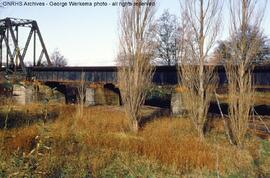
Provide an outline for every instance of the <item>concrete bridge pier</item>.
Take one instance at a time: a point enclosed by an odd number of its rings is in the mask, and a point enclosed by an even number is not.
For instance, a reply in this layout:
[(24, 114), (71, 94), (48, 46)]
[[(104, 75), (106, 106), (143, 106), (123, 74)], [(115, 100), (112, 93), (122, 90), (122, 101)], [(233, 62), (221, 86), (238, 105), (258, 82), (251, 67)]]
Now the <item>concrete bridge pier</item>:
[(31, 87), (26, 87), (22, 85), (14, 85), (13, 88), (13, 99), (19, 104), (20, 104), (24, 105), (32, 102), (33, 101), (34, 93), (34, 89)]
[[(119, 89), (117, 88), (112, 84), (92, 84), (94, 83), (87, 85), (85, 89), (83, 94), (84, 96), (84, 102), (85, 106), (102, 105), (119, 105), (121, 104), (121, 100), (120, 93)], [(66, 85), (65, 95), (66, 99), (66, 103), (74, 103), (74, 104), (79, 102), (79, 91), (77, 87), (75, 86), (70, 86)]]
[(13, 86), (13, 91), (12, 96), (16, 103), (24, 105), (25, 104), (36, 102), (43, 103), (50, 101), (60, 103), (65, 103), (65, 95), (59, 91), (54, 89), (54, 87), (50, 87), (45, 85), (38, 85), (32, 84), (28, 85), (16, 84), (14, 85)]
[(187, 112), (187, 111), (183, 104), (184, 96), (183, 96), (185, 91), (187, 90), (182, 87), (176, 87), (174, 92), (172, 93), (171, 100), (171, 112), (173, 116), (182, 116), (186, 114)]
[(171, 111), (173, 116), (183, 116), (185, 113), (186, 112), (184, 107), (183, 106), (183, 97), (181, 93), (174, 92), (172, 95), (171, 102)]
[(90, 85), (90, 87), (86, 88), (86, 97), (85, 99), (86, 105), (119, 105), (121, 104), (121, 100), (120, 93), (119, 89), (114, 86), (116, 85), (111, 84), (107, 84), (103, 85), (97, 84), (99, 85)]
[(90, 87), (88, 87), (87, 89), (86, 87), (85, 94), (85, 105), (88, 106), (92, 106), (96, 104), (95, 101), (95, 89), (94, 89)]
[[(36, 91), (34, 85), (25, 86), (21, 85), (13, 85), (13, 97), (17, 103), (21, 104), (25, 104), (30, 103), (35, 101), (37, 102), (41, 102), (45, 99), (50, 97), (50, 101), (62, 102), (75, 104), (79, 102), (79, 91), (77, 86), (73, 84), (65, 84), (57, 82), (46, 82), (46, 83), (38, 85), (38, 91)], [(96, 84), (92, 83), (92, 84), (87, 85), (84, 91), (84, 102), (85, 106), (102, 105), (121, 105), (121, 97), (119, 89), (115, 85), (110, 83), (106, 84)]]

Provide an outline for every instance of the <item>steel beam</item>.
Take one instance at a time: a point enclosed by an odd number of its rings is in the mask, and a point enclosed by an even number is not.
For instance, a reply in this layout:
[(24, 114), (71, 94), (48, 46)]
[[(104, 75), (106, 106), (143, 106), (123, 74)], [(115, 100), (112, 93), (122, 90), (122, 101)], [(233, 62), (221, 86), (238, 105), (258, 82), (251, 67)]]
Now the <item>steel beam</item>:
[(27, 39), (25, 46), (23, 50), (23, 52), (22, 56), (23, 60), (24, 60), (27, 50), (31, 40), (34, 29), (32, 28)]
[(8, 68), (9, 62), (9, 52), (11, 56), (11, 54), (9, 46), (9, 29), (6, 30), (7, 36), (5, 37), (4, 35), (4, 39), (6, 44), (6, 70)]
[[(3, 57), (2, 55), (3, 51), (3, 45), (6, 47), (6, 68), (8, 69), (10, 65), (9, 64), (9, 63), (14, 64), (14, 60), (17, 56), (19, 59), (21, 68), (26, 74), (26, 70), (24, 62), (25, 57), (32, 39), (33, 34), (34, 35), (33, 44), (33, 64), (34, 66), (39, 65), (42, 63), (42, 59), (45, 54), (46, 61), (49, 66), (51, 65), (51, 62), (44, 42), (38, 26), (36, 21), (33, 20), (21, 19), (10, 18), (0, 19), (0, 36), (1, 34), (0, 41), (0, 68), (2, 63)], [(25, 44), (22, 51), (20, 51), (19, 46), (19, 31), (20, 27), (29, 27), (31, 28), (29, 33)], [(37, 62), (36, 56), (37, 52), (37, 46), (36, 48), (37, 42), (37, 36), (42, 48), (41, 53)], [(4, 44), (3, 43), (3, 39), (4, 40)], [(11, 44), (9, 43), (12, 42)]]
[(33, 20), (22, 19), (10, 18), (4, 18), (6, 19), (1, 19), (0, 22), (0, 26), (4, 26), (2, 25), (4, 24), (8, 21), (10, 21), (12, 26), (18, 26), (31, 27), (32, 25)]
[(0, 44), (0, 69), (2, 69), (2, 57), (3, 59), (2, 52), (2, 42), (3, 40), (1, 35)]
[(6, 45), (6, 64), (7, 68), (9, 64), (9, 59), (10, 57), (11, 61), (13, 60), (13, 56), (10, 49), (10, 46), (6, 44), (9, 44), (9, 34), (7, 30), (7, 36), (4, 36), (4, 40)]
[(34, 31), (34, 35), (33, 48), (33, 66), (36, 66), (36, 31)]
[(35, 28), (40, 41), (41, 45), (47, 61), (48, 65), (51, 66), (52, 64), (49, 57), (47, 50), (45, 46), (45, 43), (44, 42), (38, 26), (36, 22), (36, 21), (33, 22), (34, 28)]
[(39, 57), (37, 65), (40, 66), (41, 65), (41, 61), (43, 57), (44, 53), (44, 51), (43, 48)]
[[(11, 26), (10, 31), (11, 37), (13, 41), (14, 45), (17, 50), (17, 54), (19, 58), (21, 67), (24, 73), (26, 73), (26, 69), (24, 63), (23, 58), (20, 52), (18, 44), (16, 42), (16, 38), (14, 32), (14, 31)], [(14, 60), (13, 58), (13, 62), (14, 64)]]
[[(18, 26), (15, 27), (15, 31), (16, 31), (16, 41), (17, 45), (19, 40), (18, 40), (18, 35), (20, 35), (18, 34)], [(13, 56), (12, 58), (15, 59), (16, 56), (16, 51), (17, 51), (15, 47), (13, 51), (13, 55), (12, 55)], [(15, 62), (15, 63), (17, 63)], [(11, 27), (12, 28), (12, 27)], [(16, 64), (15, 65), (16, 65)]]
[[(16, 35), (16, 42), (18, 46), (19, 43), (19, 31), (18, 26), (15, 27)], [(18, 66), (18, 62), (16, 57), (15, 62), (15, 70)], [(15, 59), (15, 56), (14, 57)]]

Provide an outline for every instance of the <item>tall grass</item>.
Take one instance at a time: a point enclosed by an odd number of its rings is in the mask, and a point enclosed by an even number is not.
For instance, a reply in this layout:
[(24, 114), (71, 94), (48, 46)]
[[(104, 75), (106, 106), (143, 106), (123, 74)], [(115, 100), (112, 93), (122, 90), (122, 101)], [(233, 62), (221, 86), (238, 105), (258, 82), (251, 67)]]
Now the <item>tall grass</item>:
[[(39, 145), (40, 154), (34, 153), (31, 157), (36, 163), (35, 172), (43, 172), (42, 176), (60, 177), (83, 177), (89, 175), (96, 177), (126, 177), (124, 176), (143, 177), (149, 176), (158, 177), (176, 177), (187, 176), (191, 177), (204, 176), (214, 176), (218, 175), (225, 176), (232, 175), (251, 176), (255, 176), (255, 169), (252, 165), (255, 157), (260, 155), (256, 146), (246, 150), (239, 150), (227, 143), (223, 132), (217, 131), (210, 132), (205, 141), (201, 142), (188, 119), (182, 118), (160, 118), (148, 123), (136, 134), (129, 132), (129, 124), (122, 109), (118, 107), (97, 107), (85, 108), (83, 117), (77, 118), (75, 106), (58, 106), (60, 114), (57, 120), (43, 124), (35, 124), (28, 127), (0, 131), (0, 138), (4, 138), (1, 147), (2, 162), (0, 166), (0, 175), (2, 163), (2, 171), (6, 167), (5, 175), (15, 172), (14, 157), (9, 153), (14, 153), (19, 150), (26, 155)], [(23, 162), (21, 166), (30, 165), (30, 159), (26, 158)]]

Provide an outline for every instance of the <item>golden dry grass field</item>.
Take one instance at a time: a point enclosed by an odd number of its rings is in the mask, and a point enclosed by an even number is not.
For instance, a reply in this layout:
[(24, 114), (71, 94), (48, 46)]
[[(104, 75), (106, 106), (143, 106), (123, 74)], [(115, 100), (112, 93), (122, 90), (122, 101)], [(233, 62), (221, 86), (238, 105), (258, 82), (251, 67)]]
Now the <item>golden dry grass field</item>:
[[(136, 135), (130, 131), (122, 107), (102, 106), (88, 107), (84, 109), (83, 117), (78, 117), (77, 106), (73, 106), (52, 104), (46, 108), (48, 113), (58, 110), (56, 118), (27, 123), (18, 127), (0, 129), (0, 177), (219, 177), (270, 177), (270, 143), (249, 132), (245, 149), (240, 150), (228, 143), (221, 120), (216, 120), (211, 123), (211, 129), (208, 133), (205, 141), (200, 141), (196, 135), (188, 118), (159, 117), (145, 124)], [(44, 112), (44, 107), (41, 103), (24, 106), (12, 106), (11, 113), (20, 110), (27, 114), (32, 113), (31, 118), (35, 118), (32, 112)], [(8, 106), (1, 106), (2, 111), (6, 111)]]

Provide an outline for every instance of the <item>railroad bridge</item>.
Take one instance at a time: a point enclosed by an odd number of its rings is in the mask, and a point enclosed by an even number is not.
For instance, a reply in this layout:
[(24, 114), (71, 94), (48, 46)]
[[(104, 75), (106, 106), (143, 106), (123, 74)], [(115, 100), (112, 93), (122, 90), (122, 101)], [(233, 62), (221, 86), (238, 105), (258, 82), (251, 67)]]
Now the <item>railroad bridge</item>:
[[(84, 74), (85, 81), (89, 83), (99, 83), (104, 84), (108, 83), (117, 84), (117, 66), (104, 66), (102, 67), (29, 67), (27, 75), (34, 77), (34, 79), (45, 82), (57, 82), (68, 83), (76, 81), (80, 81), (82, 74)], [(178, 85), (178, 79), (177, 68), (174, 66), (156, 66), (152, 82), (156, 85)], [(268, 86), (270, 87), (270, 65), (256, 65), (253, 71), (253, 79), (254, 83), (257, 87)], [(225, 84), (227, 80), (224, 67), (222, 66), (216, 66), (216, 72), (218, 73), (220, 85)]]
[[(86, 102), (98, 104), (107, 103), (111, 101), (106, 101), (99, 103), (96, 102), (98, 100), (92, 97), (98, 93), (102, 93), (100, 95), (101, 100), (107, 100), (104, 95), (108, 94), (108, 98), (115, 96), (119, 98), (118, 105), (121, 102), (119, 89), (117, 87), (117, 67), (113, 66), (109, 67), (53, 67), (40, 30), (36, 21), (32, 20), (11, 18), (0, 19), (0, 71), (3, 75), (10, 74), (21, 76), (22, 79), (34, 80), (42, 82), (51, 87), (56, 89), (65, 94), (66, 98), (72, 98), (76, 98), (76, 89), (75, 85), (81, 80), (81, 76), (83, 76), (86, 84)], [(165, 86), (175, 86), (178, 82), (177, 71), (176, 67), (160, 66), (156, 66), (153, 81), (154, 85)], [(253, 72), (253, 78), (254, 82), (257, 87), (266, 87), (270, 86), (270, 65), (262, 65), (260, 66), (256, 66)], [(217, 66), (216, 69), (219, 76), (221, 85), (226, 83), (226, 77), (224, 69), (222, 66)], [(27, 67), (25, 63), (26, 54), (30, 51), (30, 44), (33, 44), (31, 53), (33, 56), (32, 61), (33, 67)], [(20, 34), (22, 27), (24, 33), (28, 30), (27, 40), (21, 40), (21, 35)], [(21, 41), (26, 41), (23, 45)], [(69, 99), (65, 100), (69, 103)]]
[[(28, 75), (34, 80), (40, 81), (53, 88), (55, 88), (65, 94), (68, 103), (73, 101), (76, 97), (76, 86), (78, 86), (82, 76), (86, 85), (86, 103), (91, 104), (91, 103), (100, 104), (121, 104), (121, 99), (120, 92), (117, 86), (117, 67), (113, 66), (109, 66), (105, 67), (34, 67), (28, 68)], [(177, 72), (175, 67), (157, 67), (154, 74), (153, 81), (154, 85), (176, 85), (178, 82), (177, 76)]]
[[(36, 80), (44, 82), (47, 85), (57, 88), (66, 95), (67, 98), (76, 98), (75, 95), (76, 91), (71, 89), (73, 85), (77, 83), (81, 80), (81, 76), (84, 76), (84, 80), (87, 85), (86, 92), (86, 96), (91, 95), (98, 95), (98, 93), (102, 93), (94, 99), (95, 104), (113, 104), (109, 98), (114, 96), (114, 97), (118, 98), (118, 104), (122, 103), (121, 102), (120, 97), (120, 92), (117, 86), (117, 67), (110, 66), (112, 67), (36, 67), (28, 68), (28, 76), (32, 76)], [(157, 86), (171, 86), (173, 89), (178, 83), (178, 79), (177, 68), (174, 66), (156, 66), (152, 82)], [(253, 71), (253, 79), (255, 87), (259, 90), (269, 90), (270, 86), (270, 65), (262, 65), (260, 66), (256, 66)], [(224, 66), (217, 66), (216, 71), (219, 77), (219, 86), (223, 86), (227, 81)], [(93, 99), (86, 99), (87, 102), (93, 103)]]

